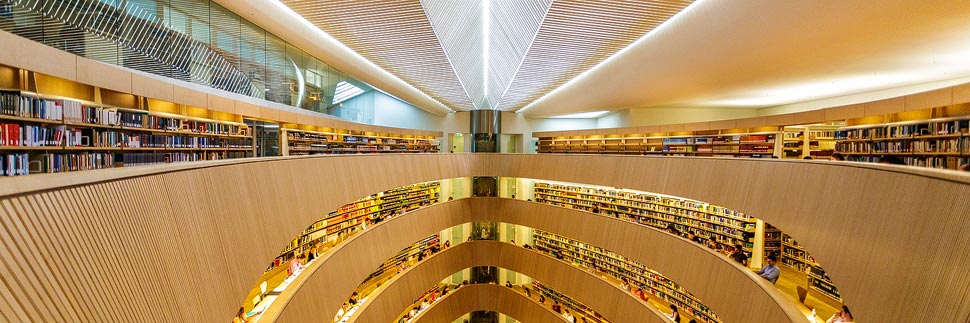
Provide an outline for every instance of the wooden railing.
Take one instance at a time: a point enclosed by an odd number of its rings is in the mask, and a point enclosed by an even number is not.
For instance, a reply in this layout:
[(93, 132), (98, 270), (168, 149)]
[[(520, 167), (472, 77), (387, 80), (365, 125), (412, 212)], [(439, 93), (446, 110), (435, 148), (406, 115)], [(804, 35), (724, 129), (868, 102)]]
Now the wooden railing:
[[(499, 176), (531, 178), (618, 187), (675, 195), (743, 211), (784, 229), (823, 263), (858, 319), (870, 322), (919, 321), (927, 317), (949, 322), (966, 320), (970, 307), (964, 298), (970, 279), (962, 270), (970, 265), (970, 246), (965, 242), (970, 229), (970, 174), (886, 165), (805, 161), (619, 156), (464, 154), (336, 156), (254, 159), (176, 164), (0, 179), (0, 256), (4, 282), (0, 287), (0, 316), (11, 322), (223, 322), (231, 317), (270, 259), (297, 233), (327, 212), (362, 196), (418, 182), (469, 176)], [(727, 321), (730, 310), (712, 306), (718, 297), (739, 298), (728, 290), (712, 291), (705, 281), (683, 280), (657, 262), (643, 261), (685, 285)], [(768, 310), (749, 306), (743, 309), (749, 314)], [(586, 222), (562, 222), (581, 229)]]

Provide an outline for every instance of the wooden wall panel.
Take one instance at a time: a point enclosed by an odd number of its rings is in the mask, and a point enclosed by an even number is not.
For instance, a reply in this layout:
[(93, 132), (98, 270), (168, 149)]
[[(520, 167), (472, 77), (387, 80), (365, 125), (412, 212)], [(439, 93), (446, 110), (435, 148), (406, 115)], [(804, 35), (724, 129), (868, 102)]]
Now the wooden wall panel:
[(13, 66), (68, 80), (75, 81), (77, 78), (77, 56), (64, 51), (57, 50), (53, 50), (49, 47), (40, 43), (16, 36), (14, 36), (4, 41), (4, 48), (14, 52), (15, 60), (18, 64)]
[(896, 113), (905, 111), (905, 97), (899, 97), (895, 98), (865, 103), (865, 116), (873, 116)]
[(824, 109), (825, 113), (825, 120), (842, 120), (856, 118), (866, 116), (866, 109), (865, 104), (855, 104), (851, 105)]
[(175, 86), (171, 84), (160, 82), (153, 78), (136, 73), (130, 73), (131, 82), (129, 91), (124, 91), (137, 95), (171, 102), (175, 100)]
[[(280, 115), (285, 112), (279, 110), (266, 107), (259, 107), (259, 114), (254, 116), (269, 120), (280, 120)], [(237, 103), (237, 107), (241, 104)]]
[(119, 69), (111, 65), (86, 58), (78, 57), (76, 66), (77, 82), (79, 82), (107, 89), (128, 93), (132, 91), (132, 80), (133, 74), (129, 71)]
[[(187, 105), (197, 107), (208, 107), (208, 98), (205, 93), (193, 90), (180, 86), (173, 86), (173, 102)], [(222, 111), (225, 112), (233, 113), (229, 111)]]
[[(0, 290), (0, 306), (12, 309), (2, 314), (20, 321), (41, 322), (78, 317), (81, 322), (141, 322), (149, 319), (170, 322), (225, 322), (233, 313), (271, 258), (305, 226), (343, 204), (366, 195), (404, 185), (438, 179), (480, 175), (534, 178), (619, 187), (668, 194), (709, 202), (755, 215), (791, 234), (823, 264), (860, 320), (871, 322), (920, 321), (928, 316), (943, 322), (960, 322), (970, 315), (970, 303), (964, 298), (970, 279), (962, 270), (970, 266), (970, 246), (965, 239), (970, 235), (970, 174), (887, 165), (809, 161), (623, 156), (469, 154), (420, 154), (414, 155), (324, 156), (234, 160), (162, 165), (0, 179), (0, 270), (8, 285)], [(706, 282), (680, 281), (700, 297), (706, 288), (689, 286)], [(25, 225), (45, 218), (43, 225)], [(743, 284), (744, 279), (731, 279), (731, 284)], [(765, 310), (746, 306), (750, 313)], [(67, 306), (53, 306), (55, 298)], [(678, 243), (655, 244), (667, 248)], [(664, 264), (645, 262), (656, 268)], [(723, 318), (726, 309), (716, 309)]]
[(946, 88), (909, 95), (905, 97), (905, 110), (908, 111), (919, 110), (950, 105), (953, 101), (953, 88), (948, 87)]
[[(695, 123), (690, 123), (684, 124), (684, 131), (697, 131), (713, 129), (710, 126), (710, 122), (697, 122)], [(610, 133), (614, 133), (616, 132), (612, 132)]]
[(416, 318), (413, 323), (422, 322), (427, 323), (450, 322), (474, 310), (487, 310), (501, 313), (511, 317), (520, 322), (566, 322), (564, 318), (523, 295), (517, 293), (501, 286), (476, 284), (463, 287), (447, 295)]
[(794, 114), (794, 124), (805, 124), (818, 123), (826, 121), (825, 110), (815, 110), (811, 111), (801, 112)]
[(737, 124), (736, 120), (730, 120), (711, 121), (710, 124), (711, 129), (718, 129), (716, 130), (725, 129), (730, 129), (737, 128)]
[(661, 132), (678, 132), (685, 131), (684, 128), (684, 124), (674, 124), (670, 125), (664, 125), (660, 126)]
[(630, 293), (621, 289), (605, 280), (584, 270), (543, 254), (506, 243), (491, 241), (471, 241), (457, 244), (436, 254), (383, 284), (381, 289), (368, 297), (369, 301), (360, 307), (348, 323), (367, 322), (391, 322), (420, 295), (442, 280), (455, 273), (470, 267), (489, 266), (511, 270), (538, 280), (551, 287), (590, 307), (611, 322), (666, 322), (662, 313)]
[(772, 126), (780, 126), (791, 125), (795, 124), (795, 114), (781, 114), (779, 115), (773, 115), (765, 117), (765, 125)]
[[(0, 64), (10, 66), (19, 67), (23, 65), (19, 58), (16, 50), (4, 50), (0, 52)], [(23, 38), (15, 35), (8, 32), (2, 32), (0, 35), (0, 43), (5, 44), (13, 44)], [(4, 311), (0, 311), (0, 313), (4, 313)]]
[(736, 122), (737, 127), (742, 128), (752, 128), (766, 126), (767, 124), (767, 117), (753, 117), (751, 118), (737, 119)]
[(954, 86), (953, 89), (953, 98), (952, 100), (954, 104), (958, 104), (963, 103), (970, 102), (970, 84), (962, 84), (964, 85)]

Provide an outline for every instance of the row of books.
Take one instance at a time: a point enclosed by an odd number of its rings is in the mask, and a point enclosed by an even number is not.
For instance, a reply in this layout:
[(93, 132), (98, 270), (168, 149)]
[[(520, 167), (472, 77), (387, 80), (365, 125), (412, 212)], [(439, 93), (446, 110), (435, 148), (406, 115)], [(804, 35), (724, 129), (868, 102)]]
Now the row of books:
[(789, 257), (783, 257), (780, 259), (780, 263), (784, 266), (792, 268), (800, 272), (804, 272), (809, 266), (809, 265), (803, 262), (795, 260)]
[[(907, 165), (912, 166), (945, 169), (956, 169), (960, 166), (965, 164), (970, 163), (970, 157), (948, 156), (897, 156)], [(876, 163), (880, 161), (880, 155), (866, 155), (858, 156), (850, 155), (845, 157), (847, 161)]]
[(963, 133), (967, 133), (970, 126), (970, 120), (950, 120), (952, 121), (934, 122), (930, 122), (921, 124), (901, 125), (881, 125), (870, 128), (848, 129), (836, 131), (834, 135), (837, 140), (858, 139), (902, 138), (920, 136), (947, 135)]
[(64, 114), (64, 120), (69, 122), (76, 123), (95, 124), (109, 126), (120, 126), (120, 114), (117, 110), (113, 110), (83, 105), (82, 106), (65, 109)]
[(268, 270), (278, 266), (278, 261), (284, 261), (292, 257), (293, 250), (306, 249), (309, 243), (334, 239), (337, 234), (344, 233), (353, 233), (353, 229), (366, 219), (374, 220), (398, 213), (402, 210), (409, 210), (421, 204), (433, 204), (438, 202), (440, 187), (440, 182), (427, 182), (393, 189), (369, 196), (344, 205), (330, 212), (304, 229), (299, 236), (292, 240), (283, 250)]
[(129, 153), (127, 154), (120, 154), (121, 159), (125, 166), (136, 166), (143, 165), (156, 164), (170, 162), (173, 154), (163, 153)]
[(28, 168), (29, 160), (29, 156), (25, 153), (15, 153), (13, 154), (0, 154), (0, 168), (3, 176), (12, 176), (25, 175), (29, 174)]
[(24, 153), (10, 153), (0, 154), (0, 176), (13, 176), (44, 173), (57, 173), (100, 169), (113, 167), (116, 161), (121, 163), (125, 166), (133, 166), (171, 162), (215, 160), (246, 157), (245, 152), (180, 152), (158, 153), (128, 153), (122, 154), (81, 152), (83, 153), (50, 153), (31, 155)]
[(0, 114), (4, 115), (29, 118), (56, 120), (62, 120), (65, 108), (65, 106), (70, 107), (80, 106), (79, 102), (67, 100), (54, 100), (23, 96), (19, 92), (11, 91), (0, 92)]
[(22, 125), (14, 123), (0, 123), (0, 146), (15, 146), (26, 147), (49, 146), (60, 146), (65, 136), (64, 127), (49, 127), (30, 125)]
[(692, 200), (669, 197), (642, 192), (635, 193), (626, 191), (594, 188), (561, 184), (543, 183), (539, 182), (534, 185), (538, 192), (543, 190), (545, 194), (557, 195), (564, 194), (582, 194), (602, 197), (605, 199), (585, 198), (620, 205), (627, 205), (642, 208), (649, 208), (653, 205), (658, 205), (693, 210), (753, 223), (753, 218), (741, 212), (723, 207)]
[(774, 147), (769, 145), (753, 145), (749, 146), (745, 145), (741, 145), (738, 152), (745, 153), (762, 153), (769, 154), (773, 153)]
[[(74, 123), (94, 124), (108, 126), (122, 126), (132, 128), (171, 131), (182, 131), (206, 134), (250, 136), (250, 129), (244, 126), (208, 121), (186, 120), (175, 118), (152, 115), (144, 111), (134, 111), (83, 105), (77, 102), (64, 100), (63, 120)], [(60, 120), (59, 117), (53, 120)]]
[(836, 144), (836, 151), (847, 153), (960, 153), (970, 147), (970, 137), (962, 137), (964, 138), (920, 140), (892, 141), (866, 142), (840, 142)]
[(7, 154), (0, 154), (0, 175), (5, 176), (11, 176), (26, 175), (34, 173), (52, 173), (98, 169), (107, 168), (112, 167), (114, 158), (112, 154), (104, 153), (76, 153), (29, 155), (25, 153), (9, 153)]
[(287, 136), (288, 140), (301, 140), (324, 141), (331, 141), (331, 135), (321, 134), (317, 133), (303, 132), (287, 131)]

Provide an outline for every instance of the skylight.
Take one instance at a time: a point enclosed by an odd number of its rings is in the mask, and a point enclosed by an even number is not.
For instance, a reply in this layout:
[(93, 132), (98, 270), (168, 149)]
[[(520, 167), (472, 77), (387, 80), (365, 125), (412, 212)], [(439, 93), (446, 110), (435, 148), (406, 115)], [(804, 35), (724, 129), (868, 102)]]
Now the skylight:
[(345, 81), (341, 81), (337, 83), (334, 96), (333, 104), (338, 104), (349, 99), (366, 92), (360, 88), (353, 85)]
[(548, 117), (550, 118), (573, 119), (592, 118), (596, 118), (605, 115), (611, 111), (596, 111), (592, 112), (588, 112), (571, 114)]

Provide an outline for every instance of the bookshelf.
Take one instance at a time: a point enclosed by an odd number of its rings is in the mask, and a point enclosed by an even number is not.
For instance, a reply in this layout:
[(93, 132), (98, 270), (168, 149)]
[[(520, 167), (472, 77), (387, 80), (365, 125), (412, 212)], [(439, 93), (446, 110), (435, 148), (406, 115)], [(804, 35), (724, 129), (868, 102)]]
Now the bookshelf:
[(714, 130), (686, 132), (675, 132), (640, 134), (576, 135), (578, 136), (539, 137), (537, 152), (542, 153), (593, 154), (620, 154), (674, 156), (769, 158), (781, 150), (781, 140), (777, 140), (782, 134), (779, 127), (759, 127), (755, 128)]
[(809, 291), (815, 294), (824, 296), (834, 300), (840, 303), (842, 302), (841, 296), (838, 292), (838, 290), (829, 277), (827, 276), (822, 268), (816, 264), (812, 264), (808, 273), (808, 279)]
[(823, 269), (806, 250), (791, 237), (781, 231), (782, 251), (780, 259), (780, 264), (806, 274), (807, 278), (807, 285), (808, 289), (811, 293), (821, 295), (825, 298), (841, 303), (841, 297), (838, 293), (837, 287), (825, 273)]
[[(970, 116), (932, 118), (873, 124), (865, 124), (845, 127), (835, 132), (836, 145), (835, 150), (845, 156), (846, 160), (864, 162), (878, 162), (881, 155), (896, 156), (908, 165), (915, 166), (948, 169), (956, 169), (961, 165), (970, 163)], [(935, 109), (925, 116), (943, 115)], [(897, 116), (889, 119), (905, 119), (905, 116)], [(970, 114), (970, 107), (966, 113)], [(865, 119), (859, 122), (865, 123)]]
[(378, 193), (342, 206), (336, 210), (329, 212), (327, 216), (314, 222), (303, 231), (286, 246), (273, 261), (267, 269), (269, 271), (285, 263), (297, 253), (304, 254), (317, 242), (326, 243), (332, 243), (361, 230), (361, 225), (368, 221), (375, 224), (402, 211), (406, 212), (417, 208), (421, 206), (434, 204), (439, 201), (440, 187), (440, 182), (426, 182), (398, 188)]
[(316, 127), (289, 125), (289, 127), (282, 128), (281, 147), (286, 147), (285, 155), (341, 154), (372, 153), (438, 153), (439, 141), (429, 136), (418, 136), (382, 133), (326, 128), (321, 129)]
[[(615, 189), (592, 187), (537, 181), (534, 185), (534, 198), (536, 202), (591, 212), (597, 207), (602, 215), (611, 216), (662, 229), (672, 226), (683, 234), (692, 232), (703, 239), (715, 242), (723, 247), (741, 244), (744, 252), (751, 258), (754, 247), (757, 219), (739, 212), (701, 202), (656, 194)], [(641, 266), (626, 263), (626, 259), (605, 250), (549, 233), (542, 233), (537, 230), (534, 239), (537, 248), (577, 264), (587, 266), (594, 263), (601, 268), (608, 267), (614, 271), (610, 274), (618, 279), (627, 278), (633, 280), (633, 276), (623, 276), (633, 273), (650, 278), (650, 275), (660, 275)], [(822, 269), (798, 242), (778, 228), (765, 223), (762, 246), (764, 258), (771, 254), (778, 256), (779, 265), (792, 268), (808, 276), (806, 281), (808, 289), (840, 302), (836, 287), (826, 276), (809, 274), (811, 268)], [(662, 289), (663, 285), (648, 285), (660, 292), (659, 298), (682, 307), (686, 306), (699, 312), (697, 316), (703, 317), (703, 313), (710, 310), (692, 298), (665, 298), (676, 294), (670, 289)], [(649, 282), (639, 278), (637, 282), (646, 286)], [(661, 282), (666, 278), (658, 278)]]
[(765, 259), (769, 255), (781, 256), (782, 248), (782, 232), (778, 229), (766, 223), (765, 225), (764, 238), (763, 242), (764, 246), (764, 250), (763, 255)]
[(793, 239), (788, 235), (784, 233), (781, 233), (782, 239), (782, 251), (780, 260), (780, 264), (794, 269), (800, 272), (805, 272), (808, 267), (813, 263), (804, 249)]
[(536, 202), (589, 211), (596, 207), (604, 214), (663, 229), (672, 226), (682, 233), (692, 232), (706, 240), (711, 240), (725, 247), (741, 244), (749, 257), (754, 246), (755, 219), (740, 212), (702, 202), (642, 192), (631, 192), (620, 190), (587, 187), (553, 183), (535, 182), (534, 195)]
[(844, 126), (844, 122), (835, 122), (831, 123), (793, 126), (788, 126), (784, 127), (784, 140), (781, 158), (796, 159), (800, 159), (806, 157), (811, 157), (814, 159), (827, 159), (835, 152), (835, 132), (842, 126)]
[(407, 263), (408, 267), (415, 264), (410, 262), (418, 257), (417, 255), (431, 249), (440, 244), (440, 234), (436, 233), (401, 250), (394, 256), (387, 260), (381, 265), (359, 286), (357, 291), (362, 298), (368, 295), (367, 290), (385, 279), (392, 277), (397, 271), (401, 262)]
[(627, 279), (631, 285), (644, 290), (655, 298), (667, 303), (676, 305), (685, 311), (689, 311), (690, 315), (703, 322), (720, 322), (716, 315), (705, 305), (670, 279), (638, 263), (612, 252), (583, 242), (540, 230), (535, 230), (533, 238), (536, 250), (548, 253), (553, 256), (574, 264), (586, 267), (594, 265), (601, 271), (619, 280)]
[(1, 90), (0, 95), (0, 167), (4, 176), (65, 172), (160, 163), (253, 157), (253, 138), (249, 127), (240, 122), (209, 119), (156, 111), (150, 107), (166, 105), (158, 101), (144, 98), (141, 108), (128, 108), (93, 102), (46, 95), (21, 90)]

